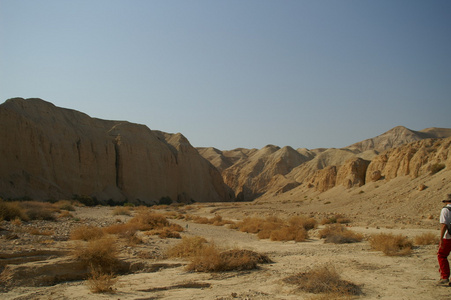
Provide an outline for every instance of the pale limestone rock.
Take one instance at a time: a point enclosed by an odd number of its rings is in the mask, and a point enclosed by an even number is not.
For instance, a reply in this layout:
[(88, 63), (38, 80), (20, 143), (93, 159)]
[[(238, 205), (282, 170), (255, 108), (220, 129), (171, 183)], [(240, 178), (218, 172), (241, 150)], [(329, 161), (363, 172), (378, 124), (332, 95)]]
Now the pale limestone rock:
[(366, 171), (370, 161), (365, 160), (360, 158), (352, 158), (339, 168), (337, 175), (336, 185), (342, 185), (348, 188), (355, 187), (355, 186), (359, 187), (365, 184)]
[(188, 201), (193, 200), (201, 202), (212, 201), (227, 201), (233, 199), (233, 192), (223, 183), (220, 173), (194, 149), (181, 134), (172, 135), (150, 130), (147, 126), (121, 121), (111, 121), (92, 118), (85, 114), (73, 110), (58, 108), (52, 104), (39, 99), (24, 99), (18, 98), (9, 100), (0, 106), (0, 196), (7, 198), (28, 197), (36, 199), (63, 198), (70, 198), (74, 195), (83, 195), (94, 196), (101, 200), (139, 200), (148, 203), (154, 203), (163, 197)]

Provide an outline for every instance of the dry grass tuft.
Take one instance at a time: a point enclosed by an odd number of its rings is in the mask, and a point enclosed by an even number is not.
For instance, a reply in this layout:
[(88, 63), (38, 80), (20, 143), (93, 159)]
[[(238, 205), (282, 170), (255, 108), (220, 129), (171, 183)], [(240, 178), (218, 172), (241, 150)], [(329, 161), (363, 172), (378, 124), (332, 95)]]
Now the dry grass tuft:
[(52, 230), (41, 230), (37, 228), (31, 228), (27, 231), (32, 235), (37, 235), (50, 236), (54, 234), (54, 231)]
[(76, 228), (71, 232), (70, 237), (71, 240), (81, 240), (88, 241), (102, 238), (105, 234), (101, 228), (89, 225), (85, 225)]
[(28, 216), (26, 214), (25, 209), (22, 208), (18, 202), (7, 202), (0, 199), (0, 220), (12, 221), (16, 219), (23, 220), (25, 221), (28, 220)]
[(413, 243), (406, 237), (401, 235), (397, 235), (382, 233), (380, 234), (374, 235), (369, 239), (370, 247), (374, 250), (378, 251), (382, 251), (385, 255), (392, 256), (402, 256), (411, 255)]
[(143, 241), (136, 235), (137, 231), (146, 231), (146, 234), (153, 235), (151, 234), (158, 235), (162, 238), (180, 238), (179, 232), (183, 231), (182, 227), (176, 224), (170, 224), (170, 223), (163, 214), (157, 214), (146, 208), (138, 208), (138, 214), (126, 223), (115, 224), (102, 229), (109, 234), (116, 234), (127, 240), (129, 245), (135, 245), (140, 243)]
[(56, 220), (56, 218), (54, 214), (58, 209), (54, 207), (51, 203), (46, 202), (30, 201), (26, 201), (24, 202), (20, 202), (20, 206), (24, 209), (28, 219), (33, 220), (43, 220), (52, 221)]
[(61, 210), (70, 211), (75, 211), (75, 209), (71, 201), (67, 200), (60, 200), (53, 204), (53, 206)]
[(193, 237), (183, 237), (181, 241), (177, 244), (169, 249), (167, 253), (168, 256), (171, 257), (184, 258), (196, 256), (205, 245), (206, 245), (207, 241), (204, 237), (195, 236)]
[(358, 295), (362, 294), (361, 288), (357, 285), (341, 279), (340, 276), (333, 266), (319, 266), (307, 272), (294, 275), (284, 279), (284, 282), (296, 285), (301, 290), (307, 292), (316, 294), (323, 293), (334, 295), (345, 296)]
[(110, 237), (106, 237), (99, 239), (91, 240), (85, 244), (80, 244), (71, 254), (85, 266), (99, 272), (106, 273), (112, 273), (118, 268), (119, 264), (118, 254), (118, 250), (116, 246), (116, 240)]
[(341, 214), (336, 214), (332, 216), (322, 220), (321, 223), (321, 225), (332, 224), (337, 224), (335, 223), (342, 224), (346, 224), (351, 223), (351, 220), (345, 216)]
[(190, 220), (191, 220), (195, 223), (202, 224), (210, 224), (216, 226), (222, 226), (228, 224), (234, 224), (234, 222), (232, 221), (223, 219), (222, 216), (218, 215), (215, 215), (215, 216), (211, 218), (197, 216), (189, 215), (185, 217), (185, 219)]
[(170, 224), (166, 217), (162, 214), (155, 213), (150, 210), (142, 209), (144, 210), (140, 210), (136, 216), (132, 218), (129, 222), (131, 224), (137, 225), (138, 230), (149, 230), (156, 229), (164, 227), (169, 226)]
[(222, 252), (213, 244), (212, 245), (208, 245), (202, 248), (199, 254), (191, 259), (191, 263), (187, 266), (187, 270), (199, 272), (213, 272), (236, 271), (257, 269), (259, 263), (268, 263), (272, 261), (268, 257), (249, 250), (230, 250)]
[(58, 214), (58, 218), (60, 219), (67, 218), (71, 218), (74, 216), (67, 210), (62, 210), (60, 214), (59, 216)]
[(288, 241), (293, 240), (297, 242), (302, 242), (308, 239), (308, 232), (302, 227), (290, 226), (286, 226), (279, 229), (275, 230), (271, 232), (270, 237), (271, 241)]
[(247, 218), (233, 226), (241, 231), (251, 233), (256, 233), (260, 239), (270, 239), (273, 241), (286, 241), (293, 240), (297, 242), (302, 242), (308, 239), (308, 230), (316, 228), (317, 224), (316, 220), (299, 216), (295, 216), (286, 221), (276, 217), (269, 217), (265, 219), (261, 218)]
[(108, 274), (104, 273), (100, 270), (93, 268), (88, 278), (87, 284), (91, 292), (96, 293), (108, 293), (112, 294), (116, 292), (116, 290), (114, 287), (118, 280), (112, 273)]
[(414, 240), (415, 245), (436, 245), (438, 244), (440, 239), (439, 238), (436, 234), (430, 233), (425, 233), (421, 235), (415, 237)]
[(118, 206), (114, 208), (113, 213), (112, 211), (113, 216), (119, 215), (123, 215), (130, 216), (131, 214), (131, 208), (128, 206)]
[(200, 237), (183, 237), (181, 242), (168, 250), (167, 254), (170, 257), (189, 258), (191, 261), (187, 268), (187, 270), (199, 272), (217, 272), (237, 270), (248, 270), (257, 268), (257, 265), (261, 263), (268, 263), (272, 262), (267, 256), (248, 250), (230, 250), (221, 252), (215, 244), (208, 244), (204, 238)]
[(324, 238), (326, 243), (333, 243), (338, 244), (349, 243), (353, 243), (362, 241), (364, 237), (363, 235), (352, 231), (347, 229), (344, 225), (338, 224), (332, 224), (327, 226), (319, 232), (320, 238)]

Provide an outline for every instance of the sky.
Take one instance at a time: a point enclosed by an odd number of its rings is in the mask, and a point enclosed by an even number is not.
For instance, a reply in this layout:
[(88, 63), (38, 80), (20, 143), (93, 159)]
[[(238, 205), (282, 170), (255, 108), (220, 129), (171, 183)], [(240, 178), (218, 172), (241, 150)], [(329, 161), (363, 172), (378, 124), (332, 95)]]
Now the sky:
[(128, 121), (147, 125), (150, 129), (173, 133), (181, 132), (196, 147), (213, 147), (223, 150), (239, 148), (261, 148), (269, 144), (299, 148), (340, 148), (381, 134), (399, 125), (415, 130), (436, 127), (451, 128), (451, 0), (221, 0), (0, 0), (0, 104), (12, 97), (41, 98), (58, 106), (78, 110), (96, 118)]

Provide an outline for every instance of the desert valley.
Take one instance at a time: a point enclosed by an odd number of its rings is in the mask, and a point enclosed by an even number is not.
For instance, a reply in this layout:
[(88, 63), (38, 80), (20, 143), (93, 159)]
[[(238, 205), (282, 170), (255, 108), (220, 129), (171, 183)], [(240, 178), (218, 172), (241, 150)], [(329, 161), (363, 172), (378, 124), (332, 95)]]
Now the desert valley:
[(438, 218), (444, 195), (451, 192), (451, 128), (428, 128), (417, 132), (400, 125), (378, 136), (338, 149), (298, 149), (268, 145), (260, 149), (234, 149), (194, 148), (181, 133), (172, 134), (150, 129), (146, 126), (125, 121), (100, 120), (70, 109), (60, 108), (44, 100), (15, 98), (0, 104), (0, 299), (335, 299), (451, 299), (451, 288), (436, 285), (439, 276), (436, 256), (439, 232)]

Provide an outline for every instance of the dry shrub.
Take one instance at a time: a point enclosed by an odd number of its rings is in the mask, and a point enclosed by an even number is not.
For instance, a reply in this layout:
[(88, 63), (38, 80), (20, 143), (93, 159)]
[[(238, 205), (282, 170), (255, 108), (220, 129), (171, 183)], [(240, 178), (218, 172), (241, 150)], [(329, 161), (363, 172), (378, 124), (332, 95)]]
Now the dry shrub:
[(112, 213), (113, 215), (114, 216), (119, 215), (123, 215), (130, 216), (131, 214), (131, 208), (128, 206), (117, 206), (119, 207), (115, 207)]
[(71, 240), (81, 240), (88, 241), (98, 239), (103, 237), (104, 233), (102, 229), (101, 228), (89, 225), (85, 225), (76, 228), (71, 232), (70, 237)]
[(73, 206), (71, 201), (67, 200), (60, 200), (53, 204), (53, 206), (61, 210), (70, 211), (75, 211), (75, 210), (74, 206)]
[(136, 224), (138, 228), (138, 230), (150, 230), (164, 227), (170, 225), (169, 221), (167, 220), (165, 216), (161, 214), (155, 213), (149, 210), (142, 210), (138, 212), (139, 213), (128, 222), (131, 224)]
[(167, 254), (170, 258), (171, 257), (183, 258), (197, 256), (200, 251), (207, 243), (206, 239), (198, 236), (192, 237), (182, 237), (182, 239), (179, 243), (172, 247), (168, 249)]
[(234, 222), (229, 220), (225, 220), (219, 215), (215, 215), (215, 216), (211, 218), (196, 216), (195, 216), (190, 215), (186, 217), (187, 220), (191, 220), (196, 223), (201, 224), (209, 224), (217, 226), (222, 226), (226, 224), (233, 224)]
[(88, 241), (86, 244), (81, 244), (76, 247), (72, 253), (74, 257), (78, 260), (85, 266), (94, 270), (98, 272), (105, 273), (113, 273), (117, 269), (119, 265), (118, 252), (115, 239), (108, 237)]
[(340, 224), (332, 224), (327, 226), (319, 232), (320, 238), (324, 238), (326, 243), (333, 243), (338, 244), (359, 242), (363, 240), (363, 235), (349, 230), (344, 226)]
[(307, 218), (299, 216), (295, 216), (290, 218), (288, 221), (284, 221), (276, 217), (269, 217), (265, 219), (259, 218), (246, 218), (242, 221), (234, 225), (233, 228), (237, 228), (241, 231), (251, 233), (257, 233), (257, 236), (261, 239), (270, 239), (274, 241), (284, 241), (293, 240), (297, 242), (305, 241), (308, 237), (308, 230), (315, 228), (317, 224), (313, 218)]
[(20, 205), (23, 209), (25, 209), (26, 214), (30, 220), (44, 220), (53, 221), (57, 218), (55, 218), (54, 214), (57, 210), (51, 203), (45, 202), (31, 201), (27, 201), (25, 202), (21, 202)]
[(137, 238), (136, 232), (142, 228), (144, 227), (140, 224), (136, 223), (129, 223), (131, 222), (127, 223), (114, 224), (104, 228), (103, 227), (103, 231), (108, 234), (113, 234), (117, 235), (121, 238), (125, 239), (130, 246), (137, 245), (135, 244), (139, 244), (143, 241), (138, 237)]
[(299, 227), (303, 227), (306, 231), (313, 229), (317, 227), (317, 221), (313, 218), (308, 218), (301, 216), (292, 216), (288, 221), (289, 225), (292, 226)]
[(392, 256), (405, 256), (411, 254), (413, 244), (407, 237), (400, 235), (396, 235), (383, 233), (379, 233), (381, 234), (374, 235), (370, 238), (369, 243), (370, 241), (370, 246), (373, 250), (382, 251), (385, 255)]
[(95, 268), (92, 268), (90, 275), (89, 275), (87, 283), (89, 288), (91, 292), (96, 293), (115, 293), (116, 291), (114, 287), (118, 280), (112, 273), (107, 274), (102, 272), (102, 271)]
[(145, 234), (150, 235), (158, 235), (160, 238), (164, 239), (169, 238), (181, 238), (181, 236), (178, 231), (173, 231), (168, 228), (165, 228), (161, 229), (157, 229), (145, 232)]
[(273, 231), (271, 232), (270, 237), (271, 241), (288, 241), (293, 240), (297, 242), (302, 242), (308, 239), (308, 232), (302, 227), (291, 226), (287, 226)]
[(296, 285), (301, 290), (306, 292), (318, 294), (322, 293), (345, 296), (356, 295), (362, 294), (361, 288), (357, 285), (341, 279), (339, 274), (333, 266), (319, 266), (307, 272), (296, 274), (284, 279), (284, 282)]
[(414, 239), (414, 243), (417, 245), (437, 245), (439, 242), (439, 238), (436, 234), (430, 233), (424, 233), (424, 234), (417, 236)]
[(31, 228), (27, 231), (32, 235), (37, 235), (50, 236), (54, 234), (54, 231), (52, 230), (41, 230), (37, 228)]
[(336, 214), (328, 218), (322, 220), (321, 223), (322, 225), (331, 224), (337, 224), (335, 223), (342, 224), (347, 224), (351, 222), (351, 220), (343, 215), (341, 214)]
[(269, 217), (265, 219), (259, 218), (245, 218), (244, 220), (237, 224), (240, 231), (251, 233), (257, 233), (259, 238), (265, 239), (270, 237), (271, 231), (279, 229), (284, 225), (283, 221), (276, 217)]
[(26, 214), (25, 209), (24, 209), (20, 206), (18, 202), (6, 202), (0, 199), (0, 220), (4, 220), (11, 221), (16, 219), (17, 218), (24, 221), (28, 220), (28, 216)]
[(230, 250), (222, 252), (213, 244), (205, 246), (201, 249), (197, 256), (191, 257), (191, 263), (187, 266), (187, 270), (199, 272), (213, 272), (236, 271), (257, 269), (259, 263), (270, 263), (271, 261), (268, 257), (249, 250)]
[(74, 216), (67, 210), (63, 210), (58, 217), (59, 218), (71, 218)]
[(180, 238), (179, 232), (183, 231), (182, 227), (176, 224), (170, 224), (164, 215), (152, 212), (152, 211), (146, 208), (138, 208), (138, 212), (136, 216), (129, 220), (129, 222), (121, 224), (115, 224), (104, 228), (105, 233), (116, 234), (125, 239), (128, 240), (129, 245), (135, 245), (143, 241), (136, 235), (136, 231), (147, 231), (147, 234), (156, 234), (163, 238), (170, 238), (168, 237)]

